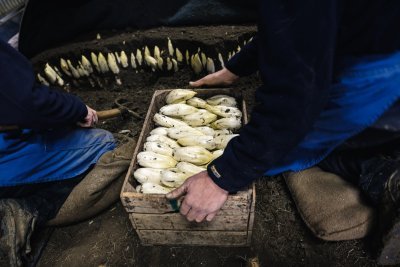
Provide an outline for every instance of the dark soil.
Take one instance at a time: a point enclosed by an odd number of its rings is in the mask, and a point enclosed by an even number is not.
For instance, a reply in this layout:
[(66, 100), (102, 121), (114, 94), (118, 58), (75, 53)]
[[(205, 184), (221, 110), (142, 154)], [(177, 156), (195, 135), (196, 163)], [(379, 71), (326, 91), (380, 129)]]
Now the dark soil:
[[(257, 184), (256, 214), (252, 242), (249, 248), (238, 248), (165, 246), (142, 247), (121, 204), (118, 203), (102, 214), (88, 221), (71, 226), (56, 229), (38, 265), (42, 267), (49, 266), (225, 266), (245, 266), (244, 259), (257, 256), (263, 266), (376, 266), (364, 248), (364, 241), (326, 242), (314, 238), (301, 219), (281, 177), (260, 179)], [(46, 52), (33, 59), (35, 70), (42, 72), (45, 61), (58, 65), (59, 58), (78, 60), (82, 53), (88, 56), (90, 51), (119, 51), (123, 49), (130, 52), (147, 44), (151, 49), (156, 44), (165, 51), (168, 37), (182, 50), (197, 51), (198, 46), (215, 60), (217, 52), (227, 53), (254, 34), (254, 27), (223, 26), (217, 27), (175, 28), (162, 28), (146, 31), (120, 34), (112, 33), (102, 34), (104, 39), (77, 43)], [(148, 70), (136, 72), (131, 69), (123, 70), (119, 76), (122, 82), (121, 86), (116, 85), (113, 76), (99, 76), (100, 83), (93, 87), (86, 81), (74, 82), (70, 80), (69, 91), (78, 95), (89, 105), (98, 110), (113, 108), (114, 99), (122, 97), (132, 102), (136, 111), (145, 115), (153, 91), (157, 89), (187, 87), (188, 81), (196, 78), (185, 64), (178, 73), (153, 73)], [(115, 133), (129, 129), (129, 136), (138, 137), (143, 121), (132, 118), (125, 119), (117, 118), (102, 122), (100, 126)], [(243, 79), (233, 87), (245, 91), (249, 103), (253, 103), (254, 91), (260, 84), (259, 78), (255, 75)]]

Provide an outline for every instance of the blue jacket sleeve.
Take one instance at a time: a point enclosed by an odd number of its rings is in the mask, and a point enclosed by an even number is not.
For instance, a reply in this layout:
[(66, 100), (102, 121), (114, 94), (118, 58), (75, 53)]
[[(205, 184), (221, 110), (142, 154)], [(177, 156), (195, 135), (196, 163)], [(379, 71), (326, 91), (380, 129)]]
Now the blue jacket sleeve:
[(226, 148), (224, 154), (209, 164), (208, 173), (215, 183), (222, 188), (231, 192), (237, 191), (263, 175), (270, 168), (276, 164), (300, 142), (311, 128), (326, 102), (328, 89), (332, 80), (333, 61), (337, 28), (337, 4), (335, 0), (315, 0), (297, 1), (269, 0), (260, 2), (260, 9), (258, 31), (258, 65), (263, 85), (257, 90), (255, 98), (258, 103), (251, 115), (251, 121), (240, 131), (240, 136), (232, 139)]
[(0, 41), (0, 124), (7, 125), (16, 125), (27, 128), (51, 128), (75, 123), (83, 119), (87, 114), (87, 110), (86, 106), (80, 99), (75, 96), (55, 90), (52, 90), (48, 87), (36, 83), (34, 73), (30, 62), (14, 49), (4, 42)]
[(258, 37), (254, 35), (253, 40), (248, 43), (226, 63), (225, 67), (231, 72), (240, 77), (247, 76), (257, 71), (258, 69), (258, 60), (257, 62), (258, 54)]

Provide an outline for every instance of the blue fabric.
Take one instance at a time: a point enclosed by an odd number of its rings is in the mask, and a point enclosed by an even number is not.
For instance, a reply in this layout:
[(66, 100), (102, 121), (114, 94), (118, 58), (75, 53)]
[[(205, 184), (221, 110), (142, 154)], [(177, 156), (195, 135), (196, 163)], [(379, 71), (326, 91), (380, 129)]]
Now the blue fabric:
[(61, 180), (72, 178), (82, 174), (95, 164), (102, 154), (115, 148), (115, 143), (112, 134), (104, 130), (98, 129), (61, 129), (38, 132), (26, 129), (22, 134), (8, 133), (0, 133), (0, 186), (11, 186)]
[(330, 88), (328, 103), (313, 126), (312, 130), (308, 133), (301, 143), (294, 149), (278, 164), (273, 168), (268, 170), (265, 175), (275, 175), (287, 171), (299, 171), (308, 168), (317, 164), (321, 161), (334, 149), (347, 139), (359, 133), (366, 128), (372, 125), (400, 96), (400, 52), (391, 55), (383, 56), (373, 56), (360, 59), (353, 59), (346, 62), (337, 83)]
[(22, 15), (23, 14), (20, 14), (4, 23), (5, 24), (0, 25), (0, 39), (4, 41), (4, 42), (8, 42), (8, 40), (16, 34), (18, 33), (19, 29), (19, 25)]
[(18, 24), (12, 23), (7, 23), (4, 25), (0, 26), (0, 39), (4, 41), (5, 42), (9, 42), (7, 41), (17, 33), (19, 28)]

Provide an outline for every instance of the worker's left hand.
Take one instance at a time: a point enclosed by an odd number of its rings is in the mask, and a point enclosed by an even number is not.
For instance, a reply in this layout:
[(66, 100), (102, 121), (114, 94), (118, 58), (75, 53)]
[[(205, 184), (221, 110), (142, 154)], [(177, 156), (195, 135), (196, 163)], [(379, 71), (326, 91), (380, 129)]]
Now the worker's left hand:
[(185, 195), (185, 197), (180, 208), (180, 213), (187, 218), (188, 221), (192, 221), (201, 222), (205, 219), (211, 221), (226, 201), (229, 193), (216, 185), (208, 175), (207, 171), (203, 171), (189, 178), (178, 188), (166, 195), (167, 199), (175, 199)]
[(82, 127), (86, 128), (93, 127), (96, 123), (97, 125), (98, 119), (97, 112), (93, 109), (86, 105), (88, 112), (86, 116), (82, 122), (78, 122), (77, 124)]
[(231, 85), (237, 81), (238, 79), (239, 81), (239, 76), (236, 75), (224, 67), (224, 68), (214, 73), (208, 75), (198, 80), (193, 82), (189, 82), (189, 85), (193, 87), (199, 87), (206, 86), (210, 87), (221, 86), (227, 86)]

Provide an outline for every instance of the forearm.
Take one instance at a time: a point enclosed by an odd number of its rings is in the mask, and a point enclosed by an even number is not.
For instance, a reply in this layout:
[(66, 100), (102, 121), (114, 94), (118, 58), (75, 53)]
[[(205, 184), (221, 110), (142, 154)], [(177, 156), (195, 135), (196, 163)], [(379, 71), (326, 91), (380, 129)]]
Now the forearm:
[[(260, 177), (269, 169), (274, 167), (278, 163), (304, 138), (325, 105), (332, 78), (332, 69), (337, 25), (336, 20), (336, 1), (324, 1), (310, 0), (305, 3), (293, 2), (280, 5), (275, 1), (262, 1), (262, 5), (265, 12), (259, 27), (258, 52), (260, 72), (264, 85), (258, 89), (255, 97), (257, 104), (252, 114), (249, 124), (243, 127), (239, 137), (234, 138), (228, 145), (223, 155), (209, 165), (208, 172), (213, 181), (222, 188), (231, 192), (236, 191)], [(286, 21), (288, 25), (283, 25), (281, 21)], [(309, 41), (305, 45), (304, 40)]]
[(35, 85), (33, 91), (33, 100), (32, 110), (36, 116), (37, 120), (37, 124), (47, 127), (71, 124), (76, 124), (84, 119), (88, 112), (86, 105), (77, 97), (71, 94), (62, 92), (40, 85)]
[(0, 86), (0, 124), (16, 124), (27, 127), (44, 127), (49, 128), (78, 122), (86, 116), (87, 112), (85, 104), (78, 98), (72, 95), (52, 90), (49, 87), (40, 85), (36, 83), (34, 73), (29, 61), (15, 50), (3, 42), (0, 42), (0, 77), (2, 82)]
[(256, 35), (252, 40), (252, 41), (248, 43), (226, 63), (225, 67), (230, 71), (236, 75), (241, 77), (250, 75), (258, 70), (258, 38)]

